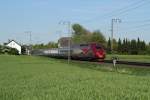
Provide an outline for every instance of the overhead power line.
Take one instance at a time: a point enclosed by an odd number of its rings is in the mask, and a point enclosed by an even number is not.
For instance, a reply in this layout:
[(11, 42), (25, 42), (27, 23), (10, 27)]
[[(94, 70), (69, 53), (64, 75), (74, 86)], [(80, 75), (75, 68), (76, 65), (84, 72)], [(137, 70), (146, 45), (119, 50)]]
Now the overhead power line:
[(123, 11), (127, 11), (126, 10), (138, 5), (146, 1), (144, 0), (141, 0), (137, 1), (133, 3), (119, 9), (113, 11), (107, 14), (110, 16), (115, 15)]
[(117, 13), (112, 15), (113, 16), (114, 15), (118, 15), (119, 16), (126, 13), (141, 7), (145, 5), (150, 3), (150, 1), (146, 1), (142, 0), (143, 1), (145, 1), (138, 4), (135, 6), (131, 6), (130, 8), (126, 9), (123, 10)]
[(121, 8), (113, 11), (100, 16), (98, 16), (94, 18), (87, 20), (81, 21), (84, 23), (88, 23), (94, 20), (96, 20), (100, 18), (104, 18), (102, 17), (107, 18), (115, 16), (118, 16), (116, 15), (120, 16), (121, 14), (129, 12), (133, 10), (141, 7), (145, 4), (148, 4), (150, 1), (148, 0), (140, 0), (138, 1), (133, 3), (127, 6)]
[(150, 19), (146, 19), (144, 20), (137, 20), (127, 21), (123, 21), (123, 24), (136, 23), (145, 23), (150, 22)]
[(146, 24), (144, 24), (133, 27), (132, 29), (145, 27), (150, 26), (150, 23)]
[[(150, 27), (150, 23), (146, 23), (148, 24), (144, 24), (131, 27), (123, 29), (124, 31), (122, 32), (132, 31), (136, 31), (141, 30), (141, 29)], [(125, 31), (126, 30), (128, 31)]]

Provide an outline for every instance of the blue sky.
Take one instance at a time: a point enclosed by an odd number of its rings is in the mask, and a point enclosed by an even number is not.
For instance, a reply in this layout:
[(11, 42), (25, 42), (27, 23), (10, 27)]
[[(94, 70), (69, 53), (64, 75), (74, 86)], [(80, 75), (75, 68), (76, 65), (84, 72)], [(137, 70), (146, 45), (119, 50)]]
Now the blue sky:
[[(150, 8), (150, 4), (149, 0), (142, 0), (144, 1), (138, 0), (1, 0), (0, 3), (0, 43), (7, 42), (8, 39), (14, 39), (19, 42), (24, 43), (29, 43), (29, 34), (26, 33), (26, 31), (32, 31), (32, 42), (35, 43), (46, 43), (50, 41), (57, 41), (57, 39), (61, 36), (67, 36), (67, 26), (58, 24), (60, 20), (61, 21), (69, 21), (73, 23), (78, 23), (82, 25), (91, 31), (97, 30), (101, 30), (107, 38), (110, 36), (110, 28), (111, 24), (110, 23), (112, 18), (120, 18), (123, 22), (119, 24), (115, 24), (114, 33), (115, 33), (114, 37), (118, 39), (119, 37), (123, 38), (125, 37), (130, 38), (130, 39), (139, 37), (147, 42), (150, 41)], [(128, 9), (127, 12), (123, 13), (120, 14), (117, 10), (121, 8), (125, 8)], [(136, 2), (138, 2), (137, 7), (138, 5), (140, 6), (136, 8)], [(131, 8), (135, 6), (134, 10)]]

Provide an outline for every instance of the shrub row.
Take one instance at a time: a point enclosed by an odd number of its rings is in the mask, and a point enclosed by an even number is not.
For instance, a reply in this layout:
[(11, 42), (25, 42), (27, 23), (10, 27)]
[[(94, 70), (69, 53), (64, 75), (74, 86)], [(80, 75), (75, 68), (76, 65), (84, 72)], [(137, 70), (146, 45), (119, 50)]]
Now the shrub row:
[(0, 44), (0, 54), (4, 54), (15, 55), (19, 55), (19, 53), (17, 49), (8, 47), (6, 46), (1, 46)]

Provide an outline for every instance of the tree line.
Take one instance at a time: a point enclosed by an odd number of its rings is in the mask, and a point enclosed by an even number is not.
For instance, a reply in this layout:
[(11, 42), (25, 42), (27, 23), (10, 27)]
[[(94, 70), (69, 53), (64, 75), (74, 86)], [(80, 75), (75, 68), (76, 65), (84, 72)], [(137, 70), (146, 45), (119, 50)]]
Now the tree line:
[(113, 47), (113, 50), (112, 50), (111, 49), (111, 42), (110, 37), (107, 43), (107, 52), (110, 53), (112, 52), (110, 51), (112, 51), (114, 52), (112, 53), (123, 54), (127, 54), (138, 55), (136, 54), (140, 55), (143, 54), (141, 55), (146, 54), (150, 54), (150, 43), (146, 44), (146, 42), (142, 40), (139, 39), (141, 38), (134, 39), (130, 39), (132, 40), (125, 38), (122, 40), (119, 38), (117, 42), (114, 38), (113, 43), (114, 43)]
[(50, 43), (44, 44), (45, 43), (37, 44), (32, 45), (32, 49), (41, 49), (54, 48), (58, 48), (58, 43), (52, 42), (48, 42)]

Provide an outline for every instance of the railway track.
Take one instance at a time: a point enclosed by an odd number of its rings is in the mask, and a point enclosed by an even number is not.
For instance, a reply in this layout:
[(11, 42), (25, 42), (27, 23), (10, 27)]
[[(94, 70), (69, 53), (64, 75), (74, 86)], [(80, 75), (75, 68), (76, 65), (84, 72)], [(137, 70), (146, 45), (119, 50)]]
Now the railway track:
[[(127, 65), (131, 65), (139, 67), (150, 67), (150, 63), (140, 62), (126, 61), (117, 61), (116, 65), (117, 64)], [(87, 62), (87, 61), (92, 63), (96, 63), (100, 64), (101, 61), (101, 65), (103, 63), (108, 63), (113, 64), (113, 61), (111, 60), (98, 61), (96, 60), (91, 61), (85, 60), (72, 60), (75, 61), (79, 62), (77, 61), (82, 62)]]
[[(127, 61), (117, 61), (117, 64), (122, 64), (129, 65), (142, 66), (150, 67), (150, 63), (143, 62), (139, 62)], [(112, 60), (104, 60), (104, 63), (113, 63)]]
[[(121, 64), (128, 65), (132, 65), (142, 67), (150, 67), (150, 63), (142, 62), (126, 61), (124, 61), (118, 60), (116, 64)], [(100, 61), (96, 60), (91, 60), (93, 61), (87, 60), (72, 60), (75, 61), (86, 61), (87, 63), (87, 61), (92, 63), (92, 62), (96, 63), (100, 63)], [(113, 65), (113, 61), (111, 60), (104, 60), (103, 62), (101, 61), (103, 63), (112, 63)], [(42, 56), (43, 56), (43, 55), (42, 54)], [(66, 57), (66, 59), (67, 59), (67, 58)]]

